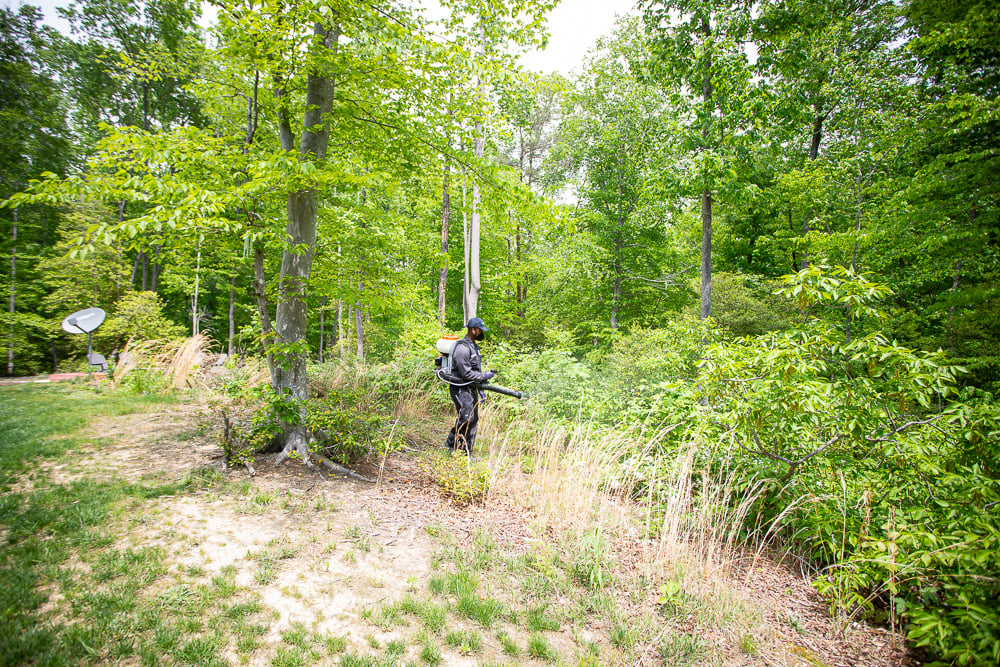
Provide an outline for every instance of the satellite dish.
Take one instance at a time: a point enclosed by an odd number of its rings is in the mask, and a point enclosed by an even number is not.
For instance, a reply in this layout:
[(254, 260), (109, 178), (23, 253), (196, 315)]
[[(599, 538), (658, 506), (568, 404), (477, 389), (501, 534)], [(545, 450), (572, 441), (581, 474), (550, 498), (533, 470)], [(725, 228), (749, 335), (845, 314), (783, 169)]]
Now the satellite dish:
[(63, 330), (70, 334), (91, 333), (102, 324), (106, 316), (105, 311), (99, 308), (88, 308), (74, 313), (65, 318), (61, 325)]

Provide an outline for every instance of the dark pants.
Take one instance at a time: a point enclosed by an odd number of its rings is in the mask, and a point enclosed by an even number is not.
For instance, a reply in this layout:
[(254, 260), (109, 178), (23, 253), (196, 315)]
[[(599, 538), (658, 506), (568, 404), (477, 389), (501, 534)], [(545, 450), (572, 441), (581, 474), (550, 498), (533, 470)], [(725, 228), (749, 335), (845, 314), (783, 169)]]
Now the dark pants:
[(468, 455), (472, 452), (478, 424), (478, 411), (479, 397), (478, 390), (468, 386), (462, 387), (450, 386), (450, 394), (457, 411), (457, 419), (447, 438), (447, 448), (453, 451), (457, 449)]

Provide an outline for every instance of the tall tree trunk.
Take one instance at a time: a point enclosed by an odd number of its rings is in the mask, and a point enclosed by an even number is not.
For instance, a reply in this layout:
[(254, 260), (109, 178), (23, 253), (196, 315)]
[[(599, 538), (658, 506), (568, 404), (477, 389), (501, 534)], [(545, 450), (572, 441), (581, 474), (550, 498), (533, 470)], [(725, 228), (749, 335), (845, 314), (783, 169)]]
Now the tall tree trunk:
[(269, 311), (269, 306), (266, 289), (265, 266), (264, 262), (265, 256), (263, 242), (257, 239), (254, 243), (254, 270), (253, 289), (258, 312), (258, 317), (261, 325), (262, 337), (270, 373), (272, 388), (277, 391), (275, 361), (272, 348), (273, 341), (273, 329)]
[(711, 316), (711, 282), (712, 278), (711, 263), (712, 223), (712, 192), (705, 190), (702, 194), (702, 237), (701, 270), (700, 313), (700, 319), (704, 320)]
[[(468, 252), (468, 273), (469, 279), (464, 297), (466, 321), (477, 316), (478, 302), (481, 291), (480, 262), (481, 212), (482, 207), (480, 186), (478, 180), (474, 178), (472, 185), (472, 209), (467, 248)], [(475, 126), (475, 135), (474, 153), (477, 159), (482, 159), (484, 152), (484, 124), (479, 120)]]
[(147, 252), (144, 249), (141, 253), (141, 267), (142, 271), (141, 275), (142, 285), (142, 291), (147, 291), (149, 283), (149, 257)]
[[(711, 190), (705, 189), (702, 193), (702, 233), (701, 266), (700, 316), (702, 320), (709, 318), (711, 313), (711, 245), (712, 205), (713, 200)], [(711, 70), (712, 64), (710, 51), (705, 56), (703, 65), (704, 71), (704, 77), (702, 89), (703, 100), (705, 107), (709, 107), (712, 97), (713, 86)], [(707, 112), (702, 134), (707, 144), (711, 136), (711, 124), (712, 114)], [(709, 20), (706, 15), (702, 20), (702, 33), (710, 39), (712, 34)]]
[(161, 248), (161, 244), (155, 244), (153, 250), (154, 250), (153, 259), (152, 270), (151, 285), (150, 290), (156, 293), (158, 286), (158, 279), (162, 268), (159, 259), (160, 252)]
[(343, 300), (338, 298), (337, 305), (338, 337), (338, 347), (340, 360), (343, 362), (345, 358), (344, 336), (343, 317)]
[[(444, 161), (444, 169), (442, 203), (442, 227), (440, 251), (441, 255), (441, 267), (439, 275), (438, 294), (438, 314), (439, 324), (443, 327), (445, 323), (446, 313), (446, 294), (448, 270), (448, 248), (450, 213), (450, 157), (446, 154)], [(450, 140), (447, 147), (450, 151)]]
[[(822, 112), (822, 103), (817, 102), (814, 108), (816, 113), (812, 132), (808, 157), (808, 161), (812, 162), (817, 159), (819, 150), (821, 144), (823, 127), (825, 116)], [(807, 211), (803, 221), (802, 234), (803, 240), (811, 230), (811, 222), (815, 215), (815, 211), (811, 206)], [(809, 267), (808, 254), (803, 243), (798, 270), (803, 270)]]
[(9, 309), (10, 323), (8, 334), (7, 367), (7, 372), (8, 376), (13, 376), (14, 372), (14, 364), (15, 342), (14, 336), (15, 332), (16, 292), (16, 261), (17, 247), (18, 215), (19, 209), (15, 207), (13, 211), (12, 241), (10, 279)]
[[(276, 388), (292, 401), (300, 402), (307, 398), (307, 372), (308, 354), (305, 348), (307, 329), (307, 310), (306, 291), (314, 253), (318, 207), (318, 193), (311, 187), (289, 193), (285, 246), (283, 251), (278, 289), (280, 295), (275, 316), (275, 331), (281, 344), (292, 349), (273, 370), (277, 375)], [(331, 76), (312, 70), (307, 78), (303, 128), (298, 149), (299, 159), (324, 162), (328, 146), (330, 131), (328, 117), (333, 107), (335, 87)], [(310, 466), (306, 428), (301, 418), (283, 424), (284, 447), (274, 463), (281, 463), (294, 451)], [(339, 34), (339, 26), (316, 23), (313, 32), (321, 40), (322, 48), (335, 53)], [(287, 106), (283, 106), (283, 118), (279, 123), (279, 135), (282, 140), (282, 148), (287, 151), (295, 148), (288, 131)]]
[[(949, 355), (953, 356), (955, 352), (953, 321), (956, 313), (956, 309), (955, 305), (951, 305), (948, 310), (947, 342)], [(960, 282), (960, 272), (962, 268), (962, 262), (960, 259), (954, 267), (951, 294), (957, 292)], [(970, 218), (974, 216), (970, 213)]]
[(200, 241), (197, 248), (194, 290), (192, 300), (192, 336), (197, 336), (199, 332), (198, 301), (199, 295), (200, 277), (201, 244)]
[(320, 333), (318, 351), (318, 360), (321, 364), (324, 360), (325, 336), (325, 312), (326, 296), (322, 297), (321, 296), (319, 313), (320, 319)]
[(141, 260), (141, 252), (138, 252), (134, 259), (129, 281), (129, 289), (133, 290), (135, 286), (135, 282)]
[(463, 166), (462, 199), (463, 237), (463, 296), (462, 300), (463, 312), (463, 326), (472, 316), (469, 312), (469, 305), (466, 296), (469, 290), (470, 278), (470, 251), (469, 228), (467, 212), (467, 196), (465, 168)]
[(234, 272), (231, 278), (229, 296), (228, 319), (228, 339), (227, 354), (231, 357), (234, 353), (235, 323), (234, 312), (235, 314), (235, 291), (237, 275), (236, 274), (236, 268), (234, 265)]
[(364, 359), (364, 313), (360, 302), (355, 305), (354, 311), (356, 334), (357, 351), (356, 352), (358, 361), (363, 363)]

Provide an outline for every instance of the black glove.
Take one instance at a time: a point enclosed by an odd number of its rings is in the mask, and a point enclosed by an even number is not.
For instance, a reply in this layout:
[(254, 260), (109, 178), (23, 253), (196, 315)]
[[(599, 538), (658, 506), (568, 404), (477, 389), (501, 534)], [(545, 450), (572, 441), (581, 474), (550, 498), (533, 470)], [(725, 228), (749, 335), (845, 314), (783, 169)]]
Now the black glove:
[(484, 379), (488, 381), (494, 377), (496, 373), (492, 370), (485, 374), (485, 378)]

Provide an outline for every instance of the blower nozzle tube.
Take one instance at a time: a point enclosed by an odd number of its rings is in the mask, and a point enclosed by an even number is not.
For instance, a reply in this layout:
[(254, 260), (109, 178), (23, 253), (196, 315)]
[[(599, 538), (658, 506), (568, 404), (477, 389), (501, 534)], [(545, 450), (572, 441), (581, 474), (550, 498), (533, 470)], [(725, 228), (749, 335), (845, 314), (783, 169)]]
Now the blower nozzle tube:
[(486, 383), (478, 384), (479, 389), (498, 393), (520, 399), (523, 397), (522, 392), (504, 387)]

